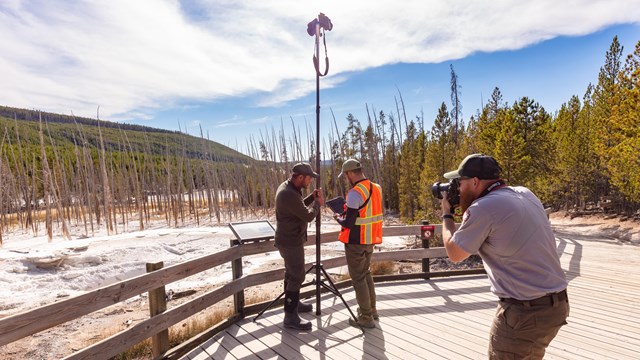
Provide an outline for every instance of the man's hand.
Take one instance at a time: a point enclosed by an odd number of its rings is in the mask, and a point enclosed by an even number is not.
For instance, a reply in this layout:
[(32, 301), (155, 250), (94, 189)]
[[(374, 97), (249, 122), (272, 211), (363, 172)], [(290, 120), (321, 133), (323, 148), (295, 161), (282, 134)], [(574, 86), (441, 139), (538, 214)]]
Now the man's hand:
[(441, 203), (441, 207), (442, 215), (449, 214), (451, 214), (451, 206), (448, 200), (448, 195), (446, 191), (442, 191), (444, 192), (441, 192), (442, 196)]
[(320, 188), (318, 188), (313, 190), (313, 197), (316, 202), (321, 206), (324, 204), (323, 194), (322, 193), (322, 189)]
[[(443, 219), (442, 224), (442, 236), (445, 249), (450, 260), (457, 263), (469, 257), (471, 254), (465, 251), (452, 241), (453, 234), (456, 232), (456, 226), (453, 219)], [(449, 204), (447, 192), (442, 192), (441, 209), (442, 215), (451, 214), (451, 205)]]

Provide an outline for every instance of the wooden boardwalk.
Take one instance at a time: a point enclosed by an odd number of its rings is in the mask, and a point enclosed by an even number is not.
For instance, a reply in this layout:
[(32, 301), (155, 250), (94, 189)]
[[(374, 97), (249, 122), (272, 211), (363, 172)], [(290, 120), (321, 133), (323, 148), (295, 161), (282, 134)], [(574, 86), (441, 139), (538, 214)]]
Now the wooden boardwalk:
[[(489, 284), (485, 275), (429, 280), (416, 280), (376, 284), (380, 320), (376, 329), (368, 329), (364, 332), (348, 325), (349, 313), (340, 300), (332, 295), (322, 297), (322, 315), (316, 318), (315, 313), (301, 315), (313, 323), (313, 331), (306, 333), (282, 328), (283, 312), (281, 308), (269, 310), (255, 322), (249, 317), (212, 338), (182, 358), (192, 360), (213, 359), (487, 359), (488, 335), (497, 300), (489, 291)], [(640, 359), (640, 246), (616, 241), (556, 233), (559, 253), (569, 281), (570, 317), (547, 351), (546, 359)], [(352, 289), (345, 289), (341, 292), (355, 313), (357, 307)]]

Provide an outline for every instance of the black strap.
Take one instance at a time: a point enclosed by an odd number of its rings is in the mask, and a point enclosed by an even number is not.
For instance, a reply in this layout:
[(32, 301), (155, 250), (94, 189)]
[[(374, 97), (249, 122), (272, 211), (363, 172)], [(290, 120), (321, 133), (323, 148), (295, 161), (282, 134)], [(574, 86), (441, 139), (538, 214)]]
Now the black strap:
[(322, 32), (323, 41), (325, 52), (325, 69), (324, 73), (321, 73), (319, 67), (319, 62), (318, 57), (314, 53), (313, 60), (314, 66), (318, 75), (318, 76), (322, 77), (327, 75), (329, 70), (329, 61), (327, 52), (326, 41), (326, 37), (325, 32), (323, 27)]
[(480, 198), (486, 195), (492, 191), (506, 185), (506, 182), (503, 180), (498, 180), (489, 186), (480, 194), (479, 198)]
[(368, 197), (362, 205), (357, 209), (359, 213), (359, 211), (366, 206), (370, 199), (372, 194), (373, 183), (370, 181), (369, 195)]

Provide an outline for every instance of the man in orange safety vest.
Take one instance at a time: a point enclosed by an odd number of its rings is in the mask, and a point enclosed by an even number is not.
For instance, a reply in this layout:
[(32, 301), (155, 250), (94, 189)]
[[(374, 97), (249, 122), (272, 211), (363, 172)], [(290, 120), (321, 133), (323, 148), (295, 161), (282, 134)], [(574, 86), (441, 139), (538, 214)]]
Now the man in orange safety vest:
[(348, 159), (343, 165), (339, 177), (344, 176), (352, 187), (347, 194), (345, 208), (343, 214), (334, 214), (334, 217), (342, 227), (338, 239), (345, 244), (345, 252), (349, 273), (352, 280), (358, 304), (358, 320), (349, 319), (351, 325), (369, 328), (376, 327), (374, 320), (380, 319), (376, 308), (376, 297), (373, 279), (370, 271), (371, 257), (374, 249), (374, 245), (382, 242), (383, 209), (382, 202), (382, 189), (379, 185), (369, 180), (364, 176), (360, 162), (354, 159)]

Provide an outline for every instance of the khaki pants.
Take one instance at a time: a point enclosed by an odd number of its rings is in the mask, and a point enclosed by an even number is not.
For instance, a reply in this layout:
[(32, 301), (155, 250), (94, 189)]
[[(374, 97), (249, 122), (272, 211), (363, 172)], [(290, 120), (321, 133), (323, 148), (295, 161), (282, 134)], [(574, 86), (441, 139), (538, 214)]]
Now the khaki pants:
[(489, 354), (489, 359), (543, 359), (546, 349), (563, 325), (567, 324), (566, 319), (569, 314), (569, 300), (557, 301), (551, 305), (527, 306), (520, 304), (509, 303), (501, 301), (498, 305), (495, 318), (491, 328)]
[(374, 284), (370, 270), (371, 257), (374, 249), (374, 245), (349, 244), (345, 244), (345, 252), (349, 274), (352, 280), (358, 304), (363, 315), (371, 315), (372, 309), (376, 307), (376, 297)]

